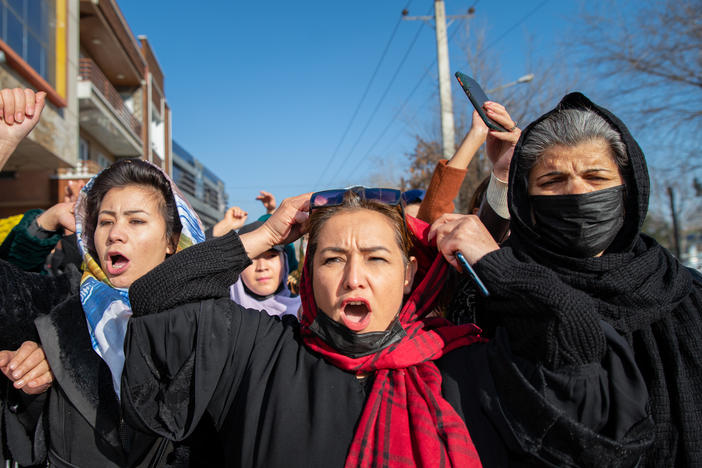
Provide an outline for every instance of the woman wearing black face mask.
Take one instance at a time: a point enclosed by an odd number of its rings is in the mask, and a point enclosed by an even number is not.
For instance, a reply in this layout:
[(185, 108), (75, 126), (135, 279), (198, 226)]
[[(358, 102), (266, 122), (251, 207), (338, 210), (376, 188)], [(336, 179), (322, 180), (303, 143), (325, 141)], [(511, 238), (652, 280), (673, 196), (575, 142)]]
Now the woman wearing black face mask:
[[(448, 217), (436, 235), (440, 246), (453, 241), (456, 245), (441, 251), (462, 250), (492, 294), (483, 304), (484, 315), (496, 326), (507, 329), (514, 352), (542, 362), (547, 369), (553, 370), (602, 361), (607, 344), (602, 322), (611, 325), (630, 344), (649, 391), (652, 415), (655, 422), (654, 442), (641, 463), (647, 466), (699, 466), (702, 459), (702, 325), (702, 284), (698, 274), (686, 269), (666, 249), (640, 231), (648, 207), (649, 179), (644, 155), (624, 124), (606, 109), (600, 108), (580, 93), (567, 95), (558, 106), (524, 129), (511, 163), (508, 200), (511, 217), (511, 237), (505, 247), (474, 247), (481, 244), (478, 230), (466, 228), (468, 221)], [(456, 242), (472, 234), (471, 242)], [(626, 402), (615, 403), (624, 410)]]

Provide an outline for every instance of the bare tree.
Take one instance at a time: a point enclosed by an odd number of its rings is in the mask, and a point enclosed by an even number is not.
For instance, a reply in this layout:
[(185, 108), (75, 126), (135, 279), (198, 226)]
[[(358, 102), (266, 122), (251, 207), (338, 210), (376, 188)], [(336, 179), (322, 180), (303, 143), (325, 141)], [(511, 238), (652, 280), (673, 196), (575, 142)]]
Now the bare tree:
[(667, 194), (669, 189), (675, 193), (677, 201), (676, 213), (681, 225), (682, 234), (702, 228), (702, 222), (698, 215), (702, 205), (702, 194), (696, 191), (695, 180), (699, 180), (702, 164), (699, 149), (702, 139), (702, 0), (599, 0), (584, 4), (573, 35), (568, 42), (580, 59), (581, 68), (598, 77), (601, 84), (608, 89), (609, 105), (617, 105), (626, 115), (626, 120), (633, 130), (647, 135), (649, 142), (649, 158), (652, 182), (650, 220), (643, 228), (669, 246), (672, 229), (666, 230), (660, 225), (665, 222), (671, 223), (672, 216)]
[(574, 36), (569, 40), (572, 50), (581, 52), (583, 58), (581, 65), (595, 72), (610, 89), (610, 97), (628, 111), (629, 123), (636, 128), (656, 131), (667, 144), (675, 144), (677, 159), (666, 164), (678, 167), (680, 162), (686, 162), (688, 169), (702, 168), (702, 158), (698, 157), (699, 133), (702, 129), (702, 0), (614, 0), (585, 3)]

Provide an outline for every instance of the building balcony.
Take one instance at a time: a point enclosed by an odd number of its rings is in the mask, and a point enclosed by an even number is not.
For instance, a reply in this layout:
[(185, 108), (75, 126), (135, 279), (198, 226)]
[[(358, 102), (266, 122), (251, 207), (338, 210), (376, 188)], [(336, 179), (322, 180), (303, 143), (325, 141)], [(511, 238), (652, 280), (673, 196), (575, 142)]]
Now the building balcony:
[(123, 99), (103, 73), (90, 58), (81, 58), (78, 88), (80, 126), (86, 130), (111, 152), (115, 156), (126, 156), (133, 157), (142, 155), (143, 149), (141, 136), (142, 125), (126, 106)]
[(59, 168), (55, 177), (57, 179), (83, 179), (88, 180), (99, 173), (102, 169), (98, 163), (90, 160), (85, 161), (79, 161), (75, 168)]

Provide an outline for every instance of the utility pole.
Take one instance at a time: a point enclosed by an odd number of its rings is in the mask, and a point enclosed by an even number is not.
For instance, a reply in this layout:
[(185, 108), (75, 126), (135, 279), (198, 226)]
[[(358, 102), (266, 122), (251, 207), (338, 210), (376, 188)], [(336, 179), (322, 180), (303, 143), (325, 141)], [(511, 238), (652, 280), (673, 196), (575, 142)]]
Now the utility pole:
[[(405, 10), (403, 13), (405, 20), (421, 20), (429, 22), (433, 19), (436, 36), (437, 59), (439, 82), (440, 110), (443, 154), (444, 158), (449, 159), (452, 157), (455, 151), (455, 130), (454, 117), (452, 107), (452, 100), (450, 70), (449, 60), (446, 16), (444, 2), (443, 0), (434, 0), (434, 17), (429, 16), (407, 17)], [(455, 18), (462, 18), (471, 17), (474, 13), (474, 9), (470, 8), (467, 15), (453, 15), (449, 17), (451, 21)]]
[(667, 186), (667, 193), (669, 197), (672, 216), (674, 244), (674, 249), (676, 257), (679, 259), (681, 258), (681, 250), (679, 230), (678, 225), (677, 214), (675, 204), (674, 192), (671, 186)]
[(454, 117), (452, 107), (452, 99), (450, 79), (450, 72), (447, 31), (445, 9), (443, 0), (435, 0), (434, 2), (438, 73), (439, 79), (439, 87), (443, 152), (444, 158), (449, 159), (452, 157), (455, 151), (455, 130)]

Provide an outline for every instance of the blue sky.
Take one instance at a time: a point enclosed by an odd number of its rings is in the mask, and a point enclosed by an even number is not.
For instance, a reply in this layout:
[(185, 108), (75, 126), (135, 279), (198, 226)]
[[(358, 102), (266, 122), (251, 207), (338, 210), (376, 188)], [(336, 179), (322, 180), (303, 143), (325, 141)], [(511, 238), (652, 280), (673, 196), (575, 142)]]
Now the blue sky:
[[(323, 1), (276, 1), (260, 2), (160, 0), (117, 0), (135, 35), (147, 35), (165, 74), (166, 95), (173, 113), (173, 135), (177, 141), (225, 181), (231, 204), (245, 208), (253, 218), (263, 213), (262, 205), (254, 200), (260, 189), (272, 191), (278, 199), (311, 190), (367, 183), (371, 174), (384, 173), (390, 177), (407, 165), (405, 154), (413, 148), (416, 130), (428, 128), (437, 120), (436, 66), (432, 68), (410, 99), (410, 94), (435, 58), (434, 29), (418, 21), (402, 21), (363, 105), (334, 159), (329, 162), (344, 133), (405, 5), (409, 4), (410, 15), (424, 15), (432, 11), (432, 0), (358, 0), (351, 2)], [(472, 1), (446, 0), (447, 15), (462, 14), (474, 3), (476, 10), (471, 29), (485, 28), (491, 59), (501, 62), (502, 83), (536, 70), (525, 70), (526, 41), (531, 37), (534, 53), (548, 58), (557, 42), (573, 27), (568, 18), (578, 13), (578, 3), (574, 1)], [(450, 26), (451, 71), (463, 70), (466, 63), (459, 45), (465, 41), (465, 22), (457, 22)], [(389, 83), (406, 53), (407, 57), (395, 82)], [(453, 82), (454, 97), (463, 91)], [(455, 99), (456, 104), (468, 106), (468, 100)], [(379, 107), (379, 100), (389, 86), (389, 90)], [(379, 109), (370, 121), (375, 106)], [(393, 118), (402, 109), (401, 118)]]

